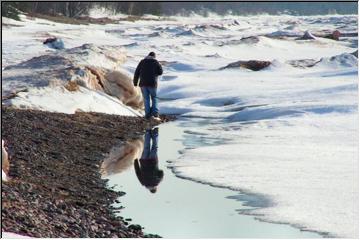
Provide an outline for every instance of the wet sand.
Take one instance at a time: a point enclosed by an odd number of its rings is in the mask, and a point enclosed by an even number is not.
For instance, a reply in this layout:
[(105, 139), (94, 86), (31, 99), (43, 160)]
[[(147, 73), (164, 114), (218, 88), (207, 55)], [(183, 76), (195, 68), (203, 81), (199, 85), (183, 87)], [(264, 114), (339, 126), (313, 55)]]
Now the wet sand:
[(107, 180), (102, 179), (99, 169), (102, 161), (111, 148), (120, 141), (125, 141), (138, 138), (145, 130), (150, 124), (141, 118), (91, 113), (62, 114), (30, 110), (17, 110), (9, 108), (2, 108), (2, 137), (5, 141), (9, 152), (10, 162), (9, 182), (2, 182), (2, 231), (9, 232), (35, 237), (154, 237), (157, 235), (145, 235), (139, 225), (131, 225), (122, 218), (114, 213), (123, 207), (116, 208), (112, 206), (123, 193), (107, 188)]

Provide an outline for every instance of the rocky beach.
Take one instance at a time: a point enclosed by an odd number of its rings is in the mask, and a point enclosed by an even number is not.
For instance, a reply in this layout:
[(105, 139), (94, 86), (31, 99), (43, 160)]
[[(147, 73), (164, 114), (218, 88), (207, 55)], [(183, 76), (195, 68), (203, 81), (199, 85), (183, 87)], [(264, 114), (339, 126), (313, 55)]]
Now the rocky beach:
[[(114, 214), (121, 209), (116, 209), (111, 205), (125, 192), (118, 192), (107, 188), (107, 180), (102, 179), (99, 170), (102, 161), (113, 145), (141, 136), (146, 128), (157, 124), (147, 122), (141, 118), (120, 116), (97, 113), (82, 113), (70, 114), (54, 113), (32, 110), (20, 110), (9, 108), (2, 108), (2, 138), (6, 140), (5, 146), (8, 150), (10, 161), (9, 181), (2, 183), (2, 230), (32, 237), (156, 237), (156, 235), (147, 235), (143, 233), (139, 225), (132, 224)], [(164, 121), (170, 120), (163, 116)]]

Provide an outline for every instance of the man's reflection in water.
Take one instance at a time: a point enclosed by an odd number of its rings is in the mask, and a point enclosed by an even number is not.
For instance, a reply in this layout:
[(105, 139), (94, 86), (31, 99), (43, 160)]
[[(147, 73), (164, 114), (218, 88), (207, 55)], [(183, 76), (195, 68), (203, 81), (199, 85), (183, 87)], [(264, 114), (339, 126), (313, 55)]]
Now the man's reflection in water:
[(157, 187), (163, 178), (164, 174), (162, 170), (159, 169), (158, 164), (158, 157), (157, 153), (158, 147), (158, 128), (155, 128), (151, 130), (146, 130), (144, 146), (143, 152), (141, 156), (140, 161), (137, 158), (134, 163), (135, 171), (140, 183), (150, 190), (151, 193), (155, 193), (157, 191)]

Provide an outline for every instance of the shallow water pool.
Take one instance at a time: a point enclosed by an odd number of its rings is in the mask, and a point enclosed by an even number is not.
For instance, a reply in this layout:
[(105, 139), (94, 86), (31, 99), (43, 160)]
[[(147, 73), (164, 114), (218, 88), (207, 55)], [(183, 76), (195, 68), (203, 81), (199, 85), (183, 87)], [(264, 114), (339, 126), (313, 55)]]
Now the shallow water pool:
[[(252, 206), (262, 206), (264, 199), (256, 196), (247, 196), (238, 192), (223, 188), (219, 188), (176, 177), (167, 166), (167, 161), (177, 159), (180, 155), (179, 151), (184, 149), (183, 140), (184, 126), (175, 121), (158, 126), (158, 164), (149, 164), (153, 174), (157, 180), (149, 180), (150, 173), (142, 177), (138, 170), (138, 178), (135, 169), (133, 160), (141, 158), (146, 141), (150, 139), (152, 144), (153, 131), (149, 134), (147, 140), (140, 139), (132, 142), (125, 146), (118, 146), (112, 153), (112, 164), (107, 165), (107, 172), (110, 186), (116, 185), (115, 189), (126, 192), (126, 195), (120, 198), (120, 205), (125, 207), (120, 214), (124, 218), (132, 218), (131, 223), (142, 225), (144, 233), (154, 233), (166, 238), (321, 238), (319, 234), (311, 232), (301, 231), (289, 225), (268, 223), (259, 221), (252, 216), (239, 214), (238, 210), (251, 209), (245, 204), (251, 202)], [(155, 185), (159, 180), (159, 169), (163, 172), (162, 180), (154, 187), (145, 187), (141, 182)], [(156, 188), (156, 193), (151, 192), (154, 188)]]

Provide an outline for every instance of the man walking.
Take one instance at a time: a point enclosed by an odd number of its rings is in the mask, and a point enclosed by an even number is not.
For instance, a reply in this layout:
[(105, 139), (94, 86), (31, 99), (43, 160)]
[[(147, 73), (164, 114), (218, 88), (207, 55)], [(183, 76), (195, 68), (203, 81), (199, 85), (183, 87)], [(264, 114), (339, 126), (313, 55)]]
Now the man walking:
[[(140, 76), (140, 81), (139, 85), (141, 89), (144, 100), (145, 110), (145, 118), (148, 119), (152, 118), (156, 120), (160, 120), (159, 115), (158, 103), (157, 94), (157, 89), (158, 75), (162, 75), (163, 71), (162, 67), (158, 61), (156, 60), (156, 56), (154, 52), (150, 52), (148, 56), (141, 60), (136, 69), (134, 76), (134, 86), (138, 86), (139, 78)], [(151, 99), (151, 104), (149, 103)]]

